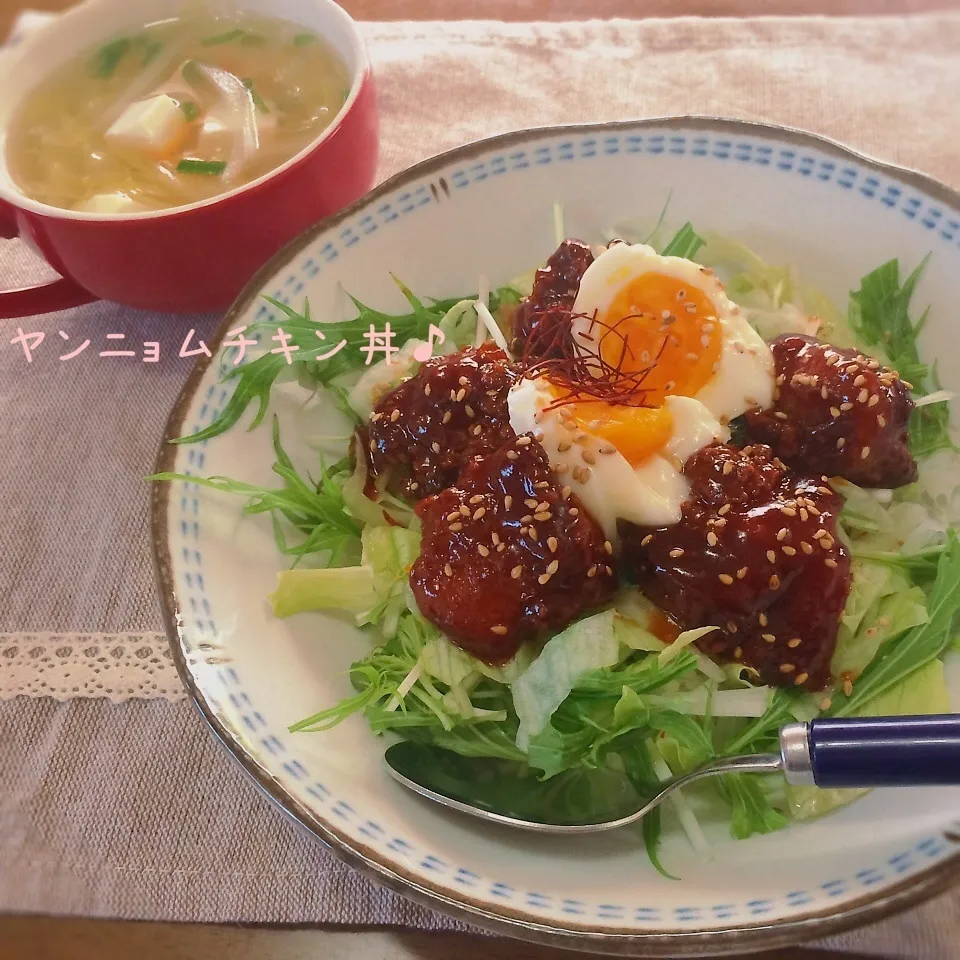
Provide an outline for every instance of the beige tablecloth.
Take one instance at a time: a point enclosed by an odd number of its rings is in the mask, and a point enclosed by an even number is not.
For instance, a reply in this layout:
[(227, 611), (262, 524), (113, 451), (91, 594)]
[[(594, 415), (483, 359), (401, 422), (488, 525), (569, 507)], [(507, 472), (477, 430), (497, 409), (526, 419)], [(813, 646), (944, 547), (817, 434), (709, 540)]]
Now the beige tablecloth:
[[(694, 19), (541, 24), (463, 23), (371, 23), (364, 26), (382, 93), (383, 134), (382, 175), (465, 140), (525, 125), (691, 112), (753, 118), (806, 127), (960, 184), (960, 15), (931, 14), (909, 18)], [(275, 811), (232, 767), (187, 704), (77, 700), (65, 704), (22, 698), (0, 703), (0, 909), (180, 920), (452, 926), (449, 922), (371, 886), (344, 868)], [(0, 342), (0, 408), (3, 412), (5, 460), (0, 545), (0, 581), (4, 586), (0, 631), (148, 631), (161, 629), (149, 565), (143, 484), (163, 420), (189, 366), (169, 353), (151, 369), (98, 362), (68, 367), (40, 352), (29, 368), (7, 334)], [(945, 960), (959, 956), (960, 897), (948, 896), (909, 915), (831, 941), (829, 945), (892, 957)], [(56, 345), (61, 328), (78, 337), (121, 329), (132, 339), (181, 338), (189, 325), (208, 332), (216, 318), (182, 321), (101, 304), (24, 322)], [(17, 245), (0, 245), (0, 275), (7, 284), (38, 271)]]

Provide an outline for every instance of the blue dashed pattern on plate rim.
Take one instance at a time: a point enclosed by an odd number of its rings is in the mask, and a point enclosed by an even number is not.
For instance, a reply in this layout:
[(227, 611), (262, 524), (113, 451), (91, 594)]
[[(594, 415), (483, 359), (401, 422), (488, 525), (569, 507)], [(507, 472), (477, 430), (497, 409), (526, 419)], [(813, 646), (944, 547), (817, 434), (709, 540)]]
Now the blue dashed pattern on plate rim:
[[(726, 923), (759, 924), (772, 914), (790, 919), (805, 907), (829, 908), (831, 901), (863, 897), (950, 858), (960, 838), (937, 833), (882, 861), (806, 890), (792, 890), (781, 898), (664, 909), (634, 904), (594, 903), (516, 888), (428, 854), (358, 811), (292, 755), (253, 703), (234, 667), (223, 665), (215, 668), (219, 690), (194, 690), (202, 710), (224, 721), (215, 704), (226, 698), (242, 720), (241, 742), (230, 745), (238, 754), (249, 753), (263, 770), (281, 771), (309, 793), (318, 816), (354, 829), (368, 846), (442, 881), (443, 885), (497, 903), (550, 911), (579, 924), (595, 920), (695, 930)], [(484, 159), (456, 163), (457, 150), (447, 163), (427, 161), (439, 170), (443, 192), (450, 196), (490, 179), (551, 164), (587, 163), (591, 158), (624, 154), (675, 155), (766, 167), (821, 183), (829, 189), (856, 191), (923, 229), (937, 245), (960, 249), (960, 214), (946, 202), (930, 199), (930, 188), (951, 192), (915, 173), (887, 170), (817, 137), (755, 125), (691, 119), (685, 124), (745, 128), (748, 132), (734, 136), (727, 132), (663, 132), (665, 121), (636, 133), (636, 125), (611, 125), (595, 133), (565, 129), (561, 135), (531, 131), (526, 145), (495, 150), (489, 141)], [(158, 495), (154, 496), (155, 546), (164, 541), (183, 572), (181, 583), (173, 584), (169, 562), (166, 566), (167, 619), (172, 623), (174, 596), (179, 600), (183, 648), (174, 640), (174, 655), (188, 688), (194, 686), (183, 653), (200, 649), (216, 635), (216, 616), (205, 590), (201, 546), (201, 518), (195, 485), (185, 484), (169, 494), (165, 529), (156, 529)], [(412, 175), (404, 188), (391, 191), (389, 183), (358, 205), (359, 213), (334, 218), (334, 226), (304, 242), (270, 295), (287, 305), (302, 293), (307, 283), (363, 238), (435, 203), (446, 202), (434, 183)], [(198, 368), (197, 383), (188, 383), (168, 426), (168, 436), (192, 433), (215, 420), (230, 394), (216, 381), (214, 365)], [(177, 469), (193, 475), (204, 470), (206, 442), (160, 455), (157, 469)], [(240, 316), (257, 321), (277, 319), (276, 311), (264, 302), (251, 311), (255, 297), (248, 290), (221, 325), (219, 338)], [(760, 131), (765, 129), (803, 144), (771, 143)], [(261, 271), (276, 278), (275, 263)], [(910, 179), (921, 180), (923, 187), (910, 185)], [(165, 565), (157, 556), (162, 580)]]

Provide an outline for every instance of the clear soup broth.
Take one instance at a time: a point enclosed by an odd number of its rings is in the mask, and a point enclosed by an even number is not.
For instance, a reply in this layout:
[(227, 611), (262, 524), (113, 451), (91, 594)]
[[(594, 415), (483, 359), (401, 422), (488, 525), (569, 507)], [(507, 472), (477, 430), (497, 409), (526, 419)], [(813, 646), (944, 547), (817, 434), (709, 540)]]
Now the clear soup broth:
[(6, 165), (15, 183), (27, 196), (57, 207), (98, 212), (131, 212), (174, 207), (209, 198), (255, 179), (295, 155), (331, 123), (349, 94), (348, 70), (324, 39), (289, 21), (249, 14), (225, 17), (199, 12), (154, 24), (108, 41), (54, 70), (24, 99), (7, 132)]

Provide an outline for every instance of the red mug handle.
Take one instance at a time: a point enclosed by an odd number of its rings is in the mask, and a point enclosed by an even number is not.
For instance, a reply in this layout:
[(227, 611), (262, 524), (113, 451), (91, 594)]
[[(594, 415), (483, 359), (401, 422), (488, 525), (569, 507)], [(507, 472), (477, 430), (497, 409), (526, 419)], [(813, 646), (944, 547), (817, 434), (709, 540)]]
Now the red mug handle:
[[(0, 290), (0, 319), (8, 319), (53, 312), (88, 303), (100, 299), (69, 278), (59, 278), (42, 284), (10, 290)], [(18, 230), (12, 206), (0, 199), (0, 239), (12, 239), (18, 237)]]

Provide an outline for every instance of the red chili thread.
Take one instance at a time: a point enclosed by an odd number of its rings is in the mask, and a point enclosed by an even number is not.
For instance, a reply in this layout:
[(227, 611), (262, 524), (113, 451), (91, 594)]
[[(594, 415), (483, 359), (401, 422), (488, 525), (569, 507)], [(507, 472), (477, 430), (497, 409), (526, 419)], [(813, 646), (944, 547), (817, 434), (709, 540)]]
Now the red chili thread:
[[(617, 328), (624, 321), (651, 316), (643, 313), (624, 316), (612, 325), (598, 319), (594, 311), (585, 339), (596, 343), (596, 352), (586, 353), (578, 349), (573, 337), (572, 326), (573, 319), (588, 318), (588, 314), (574, 314), (568, 308), (550, 307), (540, 312), (537, 323), (525, 342), (520, 364), (524, 376), (531, 379), (544, 377), (566, 393), (543, 408), (548, 410), (572, 402), (589, 398), (612, 404), (639, 407), (654, 407), (645, 398), (654, 389), (644, 386), (644, 382), (660, 361), (671, 337), (666, 335), (650, 365), (636, 371), (625, 371), (626, 360), (635, 358), (629, 343), (629, 335), (621, 333)], [(604, 343), (611, 335), (621, 341), (617, 363), (610, 363), (604, 356)], [(596, 327), (603, 331), (596, 340), (591, 335)]]

